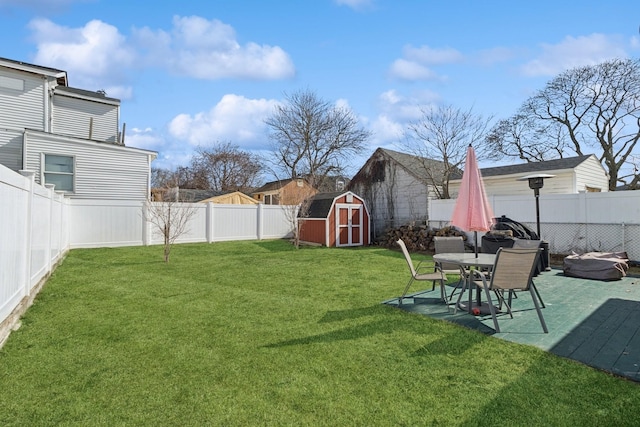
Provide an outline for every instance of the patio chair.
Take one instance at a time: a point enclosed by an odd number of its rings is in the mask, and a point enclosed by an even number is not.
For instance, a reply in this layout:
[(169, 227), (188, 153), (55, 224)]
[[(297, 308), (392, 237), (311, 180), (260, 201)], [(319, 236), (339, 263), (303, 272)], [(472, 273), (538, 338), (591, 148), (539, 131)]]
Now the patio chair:
[[(496, 257), (490, 278), (488, 278), (483, 274), (474, 272), (474, 284), (484, 290), (486, 296), (496, 332), (500, 332), (496, 314), (496, 310), (491, 299), (492, 290), (500, 301), (500, 306), (505, 305), (510, 316), (512, 319), (511, 298), (512, 292), (519, 291), (529, 291), (544, 332), (549, 333), (542, 314), (537, 291), (532, 279), (533, 275), (541, 249), (537, 248), (522, 249), (504, 248), (499, 248)], [(504, 298), (505, 292), (509, 292), (508, 302)]]
[(438, 280), (440, 282), (441, 296), (442, 300), (446, 302), (447, 301), (445, 287), (446, 278), (437, 266), (435, 272), (423, 273), (421, 271), (421, 267), (422, 261), (415, 267), (403, 239), (399, 239), (397, 243), (401, 248), (410, 271), (411, 276), (402, 294), (399, 298), (399, 305), (402, 305), (404, 299), (411, 285), (415, 281), (432, 281), (432, 292), (435, 288), (435, 284)]
[[(448, 253), (464, 253), (465, 251), (464, 241), (462, 236), (434, 236), (435, 254)], [(457, 264), (436, 263), (436, 267), (438, 267), (443, 274), (455, 274), (459, 276), (459, 280), (452, 291), (449, 297), (449, 301), (453, 300), (456, 290), (460, 288), (466, 276)]]

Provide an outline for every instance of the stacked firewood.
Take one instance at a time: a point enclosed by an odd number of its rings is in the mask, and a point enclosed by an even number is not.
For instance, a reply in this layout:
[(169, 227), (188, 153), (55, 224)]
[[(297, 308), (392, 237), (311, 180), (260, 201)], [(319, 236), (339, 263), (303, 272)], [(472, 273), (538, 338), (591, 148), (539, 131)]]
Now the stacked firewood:
[(466, 235), (460, 231), (450, 227), (445, 227), (441, 229), (434, 229), (423, 226), (416, 226), (406, 225), (396, 228), (387, 230), (385, 234), (378, 239), (378, 245), (393, 249), (398, 247), (396, 243), (398, 239), (402, 239), (410, 252), (422, 251), (429, 252), (434, 252), (433, 236), (462, 236), (466, 241)]

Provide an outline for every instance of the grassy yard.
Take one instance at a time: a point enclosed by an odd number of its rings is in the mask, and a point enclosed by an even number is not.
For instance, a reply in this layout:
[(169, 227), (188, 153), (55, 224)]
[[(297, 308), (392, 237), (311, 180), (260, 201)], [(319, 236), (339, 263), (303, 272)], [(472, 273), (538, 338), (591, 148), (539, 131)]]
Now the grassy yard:
[(640, 406), (640, 385), (529, 347), (499, 340), (462, 327), (411, 314), (380, 304), (384, 300), (398, 295), (406, 283), (408, 271), (400, 253), (380, 248), (343, 249), (310, 247), (296, 250), (285, 240), (176, 245), (169, 266), (162, 263), (162, 247), (73, 250), (59, 267), (0, 352), (0, 423), (4, 426), (78, 425), (83, 426), (316, 425), (320, 426), (427, 425), (551, 425), (558, 426), (637, 425), (637, 410)]

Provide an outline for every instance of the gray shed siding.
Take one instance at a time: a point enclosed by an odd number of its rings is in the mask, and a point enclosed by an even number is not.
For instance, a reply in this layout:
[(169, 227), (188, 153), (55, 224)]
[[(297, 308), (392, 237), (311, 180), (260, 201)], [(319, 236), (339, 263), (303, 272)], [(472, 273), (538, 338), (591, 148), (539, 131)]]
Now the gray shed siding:
[(26, 164), (24, 169), (35, 171), (36, 180), (39, 184), (42, 180), (42, 154), (51, 154), (75, 157), (75, 191), (69, 194), (69, 198), (84, 199), (143, 200), (147, 200), (149, 193), (150, 164), (154, 153), (148, 151), (68, 137), (64, 137), (40, 132), (26, 131)]
[(68, 135), (80, 138), (115, 143), (118, 141), (118, 107), (114, 105), (100, 103), (58, 94), (53, 95), (52, 120), (52, 133), (56, 133), (64, 135)]
[[(350, 187), (353, 192), (362, 196), (370, 212), (372, 235), (379, 238), (387, 229), (404, 225), (411, 222), (424, 223), (428, 218), (427, 186), (394, 162), (385, 161), (384, 178), (380, 181), (352, 182)], [(366, 166), (372, 166), (371, 162)]]

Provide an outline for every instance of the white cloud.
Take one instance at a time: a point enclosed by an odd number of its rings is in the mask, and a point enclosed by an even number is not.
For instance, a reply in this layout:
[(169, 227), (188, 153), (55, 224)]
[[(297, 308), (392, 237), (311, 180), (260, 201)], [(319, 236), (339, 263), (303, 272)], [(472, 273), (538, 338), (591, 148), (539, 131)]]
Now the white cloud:
[(462, 54), (458, 51), (452, 48), (435, 49), (425, 45), (418, 48), (408, 45), (403, 48), (403, 56), (409, 60), (418, 62), (424, 64), (448, 64), (462, 61), (464, 59)]
[(179, 166), (184, 166), (188, 165), (193, 155), (193, 151), (190, 146), (185, 149), (185, 144), (172, 143), (163, 135), (153, 129), (149, 128), (141, 129), (137, 128), (133, 128), (126, 131), (125, 142), (125, 146), (155, 151), (159, 154), (152, 164), (153, 168), (159, 168), (173, 170)]
[(288, 78), (294, 76), (295, 70), (289, 55), (278, 46), (261, 45), (251, 42), (241, 46), (237, 41), (235, 31), (232, 27), (217, 20), (208, 20), (197, 16), (185, 17), (174, 17), (171, 31), (153, 30), (148, 28), (134, 29), (132, 37), (128, 38), (114, 26), (99, 20), (88, 21), (84, 26), (74, 28), (59, 25), (47, 19), (34, 19), (28, 24), (37, 48), (33, 63), (58, 68), (68, 72), (71, 86), (89, 90), (105, 89), (108, 96), (123, 99), (132, 98), (133, 90), (129, 84), (129, 75), (134, 67), (153, 66), (167, 68), (171, 73), (202, 79), (234, 78), (260, 80)]
[(191, 146), (209, 146), (219, 141), (231, 141), (246, 149), (259, 149), (267, 145), (267, 134), (264, 120), (273, 112), (273, 108), (277, 105), (277, 101), (262, 99), (250, 99), (234, 94), (227, 94), (210, 111), (193, 114), (179, 114), (169, 123), (169, 132), (172, 137), (182, 141), (186, 141)]
[(418, 48), (409, 45), (403, 48), (403, 57), (395, 60), (390, 67), (389, 73), (392, 77), (404, 80), (412, 81), (427, 80), (445, 80), (447, 77), (439, 75), (429, 66), (438, 65), (442, 65), (460, 62), (464, 59), (462, 54), (458, 51), (451, 48), (435, 49), (425, 45)]
[(403, 59), (397, 59), (392, 64), (389, 71), (392, 76), (399, 79), (412, 81), (419, 80), (428, 80), (437, 79), (438, 75), (433, 71), (421, 64)]
[(522, 73), (527, 76), (554, 76), (568, 69), (582, 66), (593, 65), (615, 58), (624, 58), (628, 57), (618, 37), (599, 34), (592, 34), (588, 36), (573, 37), (569, 36), (556, 45), (546, 44), (541, 45), (542, 52), (539, 57), (525, 64), (521, 69)]
[(385, 147), (395, 150), (404, 137), (404, 133), (408, 123), (417, 120), (421, 117), (423, 109), (429, 108), (441, 100), (438, 94), (425, 90), (415, 91), (408, 95), (405, 95), (395, 90), (390, 90), (379, 94), (376, 106), (379, 112), (377, 116), (366, 123), (368, 129), (372, 131), (372, 137), (370, 144), (376, 147)]
[(379, 95), (377, 106), (379, 111), (384, 115), (391, 118), (396, 121), (404, 123), (418, 119), (422, 114), (422, 109), (433, 106), (440, 101), (440, 96), (433, 92), (426, 90), (422, 90), (413, 92), (409, 95), (404, 95), (395, 90), (389, 90)]
[(153, 30), (146, 27), (134, 30), (134, 37), (139, 45), (146, 49), (148, 63), (165, 66), (173, 73), (201, 79), (239, 78), (261, 80), (288, 78), (295, 76), (295, 69), (289, 56), (284, 50), (277, 46), (261, 45), (251, 42), (243, 46), (237, 42), (235, 31), (232, 27), (218, 20), (207, 20), (198, 16), (184, 17), (175, 16), (173, 20), (173, 27), (171, 31)]
[(34, 59), (35, 63), (62, 69), (68, 72), (71, 86), (92, 90), (103, 89), (107, 91), (107, 95), (113, 97), (130, 97), (132, 92), (131, 87), (127, 86), (125, 74), (117, 71), (131, 67), (135, 60), (135, 52), (127, 45), (125, 37), (119, 33), (117, 28), (98, 20), (92, 20), (82, 27), (78, 28), (71, 28), (58, 25), (47, 19), (34, 19), (28, 24), (33, 33), (32, 37), (37, 45), (37, 52)]

